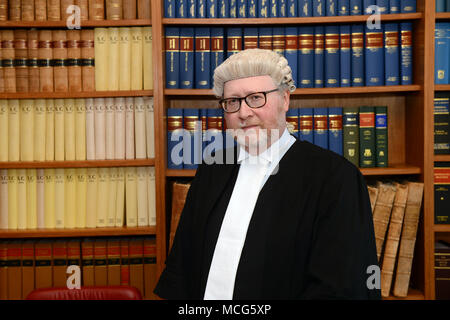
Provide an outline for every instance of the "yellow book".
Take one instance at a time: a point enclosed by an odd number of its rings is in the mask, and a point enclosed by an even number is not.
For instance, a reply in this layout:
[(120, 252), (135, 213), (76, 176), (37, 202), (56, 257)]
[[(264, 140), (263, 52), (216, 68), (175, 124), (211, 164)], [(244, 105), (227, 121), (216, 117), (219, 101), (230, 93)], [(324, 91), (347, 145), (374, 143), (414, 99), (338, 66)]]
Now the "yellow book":
[(33, 143), (34, 139), (34, 100), (28, 99), (20, 100), (20, 120), (21, 124), (20, 129), (20, 155), (21, 161), (33, 161), (34, 155), (34, 147)]
[(144, 97), (144, 103), (146, 110), (146, 117), (145, 115), (146, 123), (146, 132), (147, 152), (147, 158), (154, 158), (155, 156), (155, 146), (154, 119), (154, 110), (153, 97)]
[(134, 97), (134, 117), (135, 139), (135, 159), (142, 159), (147, 158), (147, 154), (146, 131), (146, 118), (145, 120), (146, 113), (146, 109), (143, 97)]
[(126, 225), (129, 227), (137, 227), (137, 220), (138, 216), (137, 209), (137, 172), (136, 167), (126, 167), (125, 170), (125, 184), (126, 206)]
[(13, 100), (8, 100), (8, 137), (9, 141), (8, 148), (8, 157), (9, 161), (20, 161), (20, 111), (19, 100), (15, 99), (11, 99)]
[(76, 228), (86, 228), (86, 209), (87, 175), (87, 168), (76, 168), (76, 175), (77, 179), (76, 184)]
[(35, 107), (34, 116), (34, 161), (45, 161), (45, 149), (46, 141), (45, 142), (46, 135), (46, 99), (36, 99), (34, 103), (34, 109)]
[(115, 158), (115, 110), (116, 108), (114, 98), (105, 98), (105, 114), (106, 112), (105, 119), (105, 153), (106, 159), (111, 160)]
[(94, 98), (87, 98), (85, 102), (86, 118), (86, 160), (95, 160), (95, 115)]
[(52, 168), (48, 169), (44, 169), (44, 224), (45, 228), (55, 228), (55, 169)]
[(108, 80), (108, 90), (113, 91), (119, 90), (119, 32), (119, 28), (113, 27), (108, 29), (109, 42), (108, 45), (108, 73), (109, 71)]
[(76, 169), (72, 168), (68, 168), (64, 170), (65, 172), (65, 228), (73, 229), (76, 225), (76, 178), (77, 180), (76, 173)]
[(9, 169), (8, 172), (8, 229), (18, 229), (18, 207), (17, 176), (17, 169)]
[(125, 100), (125, 155), (126, 159), (135, 159), (135, 141), (134, 112), (135, 114), (134, 97), (126, 97)]
[(87, 171), (86, 202), (86, 228), (95, 228), (97, 220), (97, 178), (98, 172), (97, 168), (88, 168)]
[(65, 124), (64, 120), (65, 110), (65, 103), (64, 99), (55, 99), (54, 108), (54, 135), (55, 157), (55, 161), (65, 161), (65, 139), (64, 135), (65, 131), (64, 124)]
[(131, 90), (131, 43), (130, 28), (126, 27), (121, 27), (119, 30), (119, 76), (119, 90)]
[(143, 39), (143, 90), (153, 90), (153, 60), (152, 55), (153, 57), (152, 48), (152, 27), (142, 27)]
[(107, 227), (114, 227), (115, 225), (116, 212), (117, 194), (117, 182), (118, 168), (114, 167), (109, 169), (109, 187), (108, 198), (107, 221)]
[(85, 103), (85, 99), (75, 99), (75, 145), (76, 143), (75, 152), (75, 156), (76, 160), (86, 160), (86, 120)]
[(55, 147), (54, 142), (54, 128), (55, 130), (54, 121), (54, 100), (52, 99), (46, 99), (46, 124), (45, 147), (45, 157), (46, 161), (53, 161), (54, 159), (55, 152), (54, 147)]
[(109, 195), (109, 168), (98, 168), (98, 189), (97, 212), (97, 227), (105, 227), (106, 225), (108, 205)]
[(106, 121), (105, 102), (104, 98), (94, 98), (95, 118), (94, 126), (95, 132), (95, 160), (106, 160)]
[(64, 136), (65, 160), (75, 160), (75, 146), (76, 142), (75, 141), (75, 104), (74, 99), (64, 99), (65, 106), (64, 121)]
[(37, 174), (36, 169), (26, 169), (27, 179), (27, 189), (26, 193), (27, 197), (26, 199), (27, 213), (27, 217), (26, 224), (28, 229), (37, 229)]
[(45, 228), (45, 176), (44, 169), (36, 169), (36, 196), (37, 218), (37, 228)]
[(8, 108), (8, 100), (2, 99), (0, 101), (0, 162), (4, 162), (8, 161)]
[(125, 205), (125, 170), (122, 166), (117, 169), (117, 180), (116, 203), (116, 212), (115, 225), (116, 227), (120, 227), (124, 225)]
[(65, 168), (56, 168), (55, 171), (55, 177), (54, 182), (55, 190), (54, 194), (55, 198), (55, 228), (65, 228), (65, 172)]
[(136, 185), (137, 187), (137, 195), (138, 217), (138, 226), (149, 226), (148, 202), (148, 191), (147, 176), (146, 167), (136, 167), (137, 181)]
[(131, 51), (132, 55), (131, 64), (131, 90), (142, 90), (143, 86), (143, 44), (142, 31), (142, 27), (130, 27)]
[(94, 35), (95, 65), (95, 85), (96, 91), (103, 91), (108, 90), (109, 64), (108, 54), (109, 45), (108, 29), (106, 28), (94, 28)]
[(155, 226), (156, 224), (156, 193), (155, 172), (155, 167), (146, 167), (148, 188), (147, 186), (148, 194), (148, 206), (149, 218), (148, 218), (150, 227), (151, 226)]
[(17, 169), (17, 212), (18, 220), (17, 227), (22, 230), (27, 228), (27, 183), (26, 185), (27, 178), (27, 174), (26, 169)]
[(0, 169), (0, 229), (8, 229), (8, 170), (6, 169)]

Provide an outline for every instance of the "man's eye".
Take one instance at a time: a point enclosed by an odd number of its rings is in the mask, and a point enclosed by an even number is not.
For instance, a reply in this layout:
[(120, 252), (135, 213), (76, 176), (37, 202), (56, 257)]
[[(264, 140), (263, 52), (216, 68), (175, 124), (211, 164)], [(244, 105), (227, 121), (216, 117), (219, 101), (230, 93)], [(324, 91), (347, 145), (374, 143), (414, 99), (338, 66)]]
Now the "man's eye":
[(230, 104), (234, 104), (238, 102), (238, 99), (230, 99), (226, 101)]
[(263, 97), (262, 95), (253, 95), (249, 97), (251, 98), (250, 99), (254, 101), (257, 101), (264, 98)]

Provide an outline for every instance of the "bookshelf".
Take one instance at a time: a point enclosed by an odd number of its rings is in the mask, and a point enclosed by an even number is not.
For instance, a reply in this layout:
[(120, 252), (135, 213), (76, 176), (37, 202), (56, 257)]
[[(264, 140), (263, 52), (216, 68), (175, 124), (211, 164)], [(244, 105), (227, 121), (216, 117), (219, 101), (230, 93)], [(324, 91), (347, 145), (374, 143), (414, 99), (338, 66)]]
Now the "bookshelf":
[[(109, 27), (124, 27), (151, 26), (151, 19), (134, 19), (132, 20), (95, 20), (81, 21), (81, 28)], [(0, 21), (0, 28), (66, 28), (66, 21), (5, 21)]]

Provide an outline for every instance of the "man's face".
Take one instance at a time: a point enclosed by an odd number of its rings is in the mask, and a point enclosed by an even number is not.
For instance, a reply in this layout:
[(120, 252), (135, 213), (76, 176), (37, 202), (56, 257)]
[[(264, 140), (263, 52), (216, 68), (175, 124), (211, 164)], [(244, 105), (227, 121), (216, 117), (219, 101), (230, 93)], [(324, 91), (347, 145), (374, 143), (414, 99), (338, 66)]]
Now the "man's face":
[[(231, 113), (224, 112), (224, 115), (228, 129), (233, 129), (237, 142), (245, 147), (248, 152), (248, 147), (253, 147), (257, 144), (270, 146), (284, 131), (286, 127), (286, 113), (289, 107), (289, 90), (284, 92), (277, 91), (266, 94), (266, 104), (260, 108), (250, 108), (244, 100), (241, 103), (241, 107), (237, 112)], [(224, 98), (244, 97), (252, 93), (269, 91), (277, 88), (271, 77), (267, 75), (232, 80), (225, 83), (224, 88)]]

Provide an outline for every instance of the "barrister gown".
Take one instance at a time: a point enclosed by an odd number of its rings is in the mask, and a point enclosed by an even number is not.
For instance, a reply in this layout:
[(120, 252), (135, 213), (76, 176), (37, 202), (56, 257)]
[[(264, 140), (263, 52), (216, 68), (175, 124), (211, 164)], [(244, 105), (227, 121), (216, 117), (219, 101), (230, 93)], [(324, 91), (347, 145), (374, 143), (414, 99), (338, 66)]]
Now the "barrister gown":
[[(278, 172), (269, 177), (259, 194), (247, 232), (236, 275), (233, 299), (380, 299), (380, 290), (367, 288), (367, 280), (373, 273), (366, 273), (369, 266), (378, 265), (370, 202), (365, 182), (359, 170), (343, 157), (307, 142), (296, 140), (280, 161)], [(155, 289), (156, 294), (165, 299), (203, 299), (208, 274), (221, 224), (237, 177), (239, 166), (235, 160), (234, 164), (200, 164), (190, 187), (171, 250), (166, 261), (166, 266)]]

